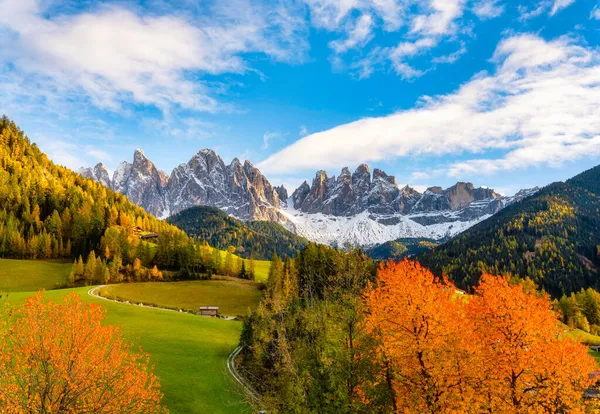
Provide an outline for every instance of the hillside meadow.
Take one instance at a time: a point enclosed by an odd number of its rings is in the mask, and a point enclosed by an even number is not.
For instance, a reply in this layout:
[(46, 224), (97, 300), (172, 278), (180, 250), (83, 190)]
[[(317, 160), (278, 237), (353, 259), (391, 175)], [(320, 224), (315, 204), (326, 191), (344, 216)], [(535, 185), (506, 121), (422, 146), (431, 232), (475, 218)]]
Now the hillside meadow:
[(210, 280), (152, 283), (152, 282), (111, 285), (99, 289), (98, 294), (105, 297), (136, 303), (142, 303), (162, 307), (192, 311), (197, 311), (200, 306), (218, 306), (221, 314), (227, 316), (243, 316), (257, 307), (262, 295), (259, 283), (230, 277), (221, 277), (217, 276)]
[[(193, 315), (186, 313), (173, 312), (112, 302), (88, 296), (89, 287), (72, 289), (63, 289), (46, 292), (46, 297), (57, 300), (67, 293), (74, 292), (81, 296), (84, 301), (100, 305), (107, 310), (106, 323), (115, 324), (121, 328), (126, 339), (141, 347), (148, 354), (161, 383), (161, 389), (164, 394), (163, 402), (169, 409), (171, 413), (242, 413), (251, 412), (228, 372), (226, 366), (227, 357), (237, 346), (242, 325), (240, 321), (231, 321)], [(8, 301), (15, 303), (22, 302), (33, 293), (16, 292), (8, 294)]]
[[(59, 301), (65, 294), (76, 292), (85, 302), (98, 304), (107, 310), (107, 323), (119, 326), (127, 339), (147, 352), (161, 383), (161, 389), (164, 394), (163, 402), (172, 413), (248, 413), (252, 412), (227, 370), (226, 365), (227, 357), (237, 346), (243, 323), (237, 321), (197, 316), (183, 312), (175, 312), (112, 302), (88, 295), (89, 287), (45, 291), (46, 297)], [(72, 265), (51, 262), (1, 259), (0, 264), (0, 283), (3, 300), (7, 300), (11, 303), (21, 303), (40, 288), (50, 289), (60, 282), (64, 281)], [(219, 291), (224, 299), (229, 288), (234, 292), (232, 302), (239, 301), (233, 282), (225, 282), (224, 287), (199, 288), (202, 282), (198, 280), (195, 290), (197, 294)], [(169, 289), (170, 283), (154, 283), (141, 293), (160, 292), (163, 287), (168, 292), (167, 297), (178, 290), (183, 294), (186, 290), (178, 287)], [(257, 303), (260, 293), (252, 282), (245, 282), (252, 287), (237, 289), (247, 294), (250, 305)]]
[(65, 287), (67, 283), (67, 278), (72, 266), (71, 261), (57, 260), (35, 260), (0, 259), (0, 292), (25, 291), (36, 291), (40, 289), (48, 290)]

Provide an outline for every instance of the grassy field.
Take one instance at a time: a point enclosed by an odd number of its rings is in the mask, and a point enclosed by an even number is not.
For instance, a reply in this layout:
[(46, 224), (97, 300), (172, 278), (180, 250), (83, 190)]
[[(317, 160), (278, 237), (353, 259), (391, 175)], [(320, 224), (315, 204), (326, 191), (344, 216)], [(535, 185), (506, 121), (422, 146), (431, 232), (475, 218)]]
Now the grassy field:
[(581, 342), (587, 345), (600, 345), (600, 337), (577, 329), (573, 329), (565, 332), (565, 336), (581, 340)]
[[(267, 281), (270, 268), (271, 261), (263, 260), (255, 260), (255, 280), (258, 282), (265, 282)], [(248, 263), (246, 263), (247, 267)]]
[(25, 291), (36, 291), (43, 288), (47, 290), (65, 287), (70, 270), (72, 266), (71, 262), (56, 261), (0, 259), (0, 292)]
[[(108, 312), (107, 322), (120, 326), (128, 339), (141, 347), (150, 354), (155, 370), (161, 381), (161, 388), (165, 395), (163, 401), (172, 413), (248, 413), (252, 410), (247, 406), (229, 375), (226, 368), (226, 359), (237, 345), (242, 325), (237, 321), (229, 321), (135, 306), (111, 302), (87, 296), (88, 287), (45, 292), (47, 296), (56, 300), (66, 293), (74, 291), (86, 301), (101, 304)], [(23, 301), (30, 293), (9, 293), (8, 300), (12, 302)]]
[(218, 306), (221, 314), (228, 316), (246, 315), (249, 310), (254, 310), (262, 296), (258, 283), (234, 278), (221, 277), (217, 279), (202, 281), (190, 281), (155, 283), (133, 283), (107, 286), (98, 292), (104, 296), (137, 303), (145, 303), (163, 307), (197, 311), (200, 306)]

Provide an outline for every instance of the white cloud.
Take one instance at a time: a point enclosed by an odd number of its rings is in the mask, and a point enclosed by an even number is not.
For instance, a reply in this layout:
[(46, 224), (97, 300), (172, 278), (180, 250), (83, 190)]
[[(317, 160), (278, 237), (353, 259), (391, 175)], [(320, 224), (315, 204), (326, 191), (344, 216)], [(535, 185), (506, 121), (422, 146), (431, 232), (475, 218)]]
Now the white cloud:
[(371, 15), (367, 14), (362, 14), (352, 25), (352, 27), (347, 30), (348, 35), (346, 39), (331, 41), (328, 45), (337, 53), (343, 53), (358, 46), (361, 46), (368, 42), (372, 37), (371, 33), (373, 22)]
[(304, 136), (308, 135), (308, 130), (306, 126), (307, 125), (301, 125), (299, 131), (299, 135), (300, 137), (304, 137)]
[[(432, 97), (422, 97), (419, 107), (376, 118), (366, 118), (305, 137), (263, 161), (258, 166), (266, 173), (286, 173), (319, 168), (332, 168), (364, 162), (419, 155), (477, 154), (476, 158), (450, 165), (448, 172), (454, 175), (491, 173), (504, 169), (512, 169), (538, 165), (559, 166), (565, 162), (596, 155), (600, 152), (600, 50), (575, 45), (572, 40), (563, 37), (549, 43), (534, 35), (519, 35), (504, 40), (498, 46), (492, 60), (496, 66), (495, 73), (479, 73), (452, 94)], [(490, 150), (504, 152), (503, 157), (487, 159), (481, 155)]]
[(277, 132), (266, 132), (263, 136), (263, 149), (265, 149), (269, 148), (270, 143), (273, 139), (277, 139), (282, 137), (281, 133)]
[(351, 11), (360, 7), (361, 3), (359, 0), (305, 0), (310, 9), (311, 20), (312, 24), (316, 27), (327, 29), (332, 31), (338, 29), (341, 24)]
[[(174, 106), (197, 111), (217, 111), (221, 106), (209, 84), (198, 80), (200, 74), (244, 73), (249, 69), (243, 54), (261, 52), (279, 61), (295, 61), (303, 59), (308, 46), (301, 34), (303, 27), (298, 26), (287, 8), (274, 6), (260, 8), (242, 0), (214, 10), (211, 16), (199, 17), (194, 20), (178, 15), (140, 15), (118, 6), (102, 7), (93, 11), (70, 15), (47, 17), (43, 6), (48, 3), (34, 0), (0, 0), (0, 32), (11, 39), (2, 43), (3, 51), (1, 58), (35, 79), (40, 89), (54, 91), (59, 95), (70, 93), (89, 99), (98, 107), (119, 111), (124, 103), (133, 103), (155, 106), (165, 111)], [(293, 50), (289, 47), (292, 43), (296, 46)]]
[(504, 10), (504, 5), (499, 4), (500, 0), (481, 0), (474, 4), (473, 8), (473, 12), (482, 20), (494, 18), (498, 17), (503, 14)]
[(464, 43), (461, 43), (461, 47), (457, 50), (447, 55), (434, 58), (432, 60), (433, 63), (453, 63), (457, 61), (462, 56), (468, 52)]
[(600, 20), (600, 3), (598, 3), (593, 9), (590, 15), (590, 18), (593, 19)]
[(550, 13), (551, 17), (559, 11), (569, 6), (575, 2), (575, 0), (554, 0)]
[[(348, 66), (352, 74), (361, 79), (369, 77), (375, 70), (391, 66), (401, 77), (408, 79), (420, 76), (428, 70), (414, 68), (409, 59), (435, 48), (443, 39), (449, 39), (457, 35), (467, 23), (461, 21), (468, 0), (424, 0), (413, 2), (402, 0), (304, 0), (309, 7), (312, 25), (320, 29), (340, 34), (340, 38), (328, 42), (334, 54), (330, 59), (335, 70), (343, 70), (346, 64), (340, 55), (355, 51), (352, 61)], [(373, 46), (363, 51), (372, 39), (379, 35), (378, 31), (402, 33), (404, 40), (396, 46)], [(449, 59), (440, 63), (451, 63), (455, 60)], [(496, 5), (495, 12), (500, 7)]]
[(539, 0), (536, 2), (531, 2), (534, 4), (529, 6), (519, 5), (518, 8), (520, 15), (519, 20), (523, 21), (531, 19), (539, 16), (546, 12), (547, 12), (549, 16), (553, 16), (562, 9), (566, 8), (575, 2), (575, 0)]
[(419, 33), (430, 36), (446, 35), (451, 34), (456, 32), (457, 27), (455, 20), (462, 15), (466, 0), (428, 0), (428, 12), (415, 16), (411, 23), (411, 32), (415, 33)]

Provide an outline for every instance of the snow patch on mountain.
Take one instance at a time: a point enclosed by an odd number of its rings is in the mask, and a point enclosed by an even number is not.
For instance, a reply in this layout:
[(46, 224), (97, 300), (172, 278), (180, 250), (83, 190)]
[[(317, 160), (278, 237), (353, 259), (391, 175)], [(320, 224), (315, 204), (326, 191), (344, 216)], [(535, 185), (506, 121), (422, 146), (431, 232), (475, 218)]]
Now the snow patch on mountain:
[[(470, 227), (491, 216), (491, 214), (485, 214), (472, 220), (460, 221), (454, 212), (433, 213), (414, 215), (393, 214), (389, 215), (376, 215), (365, 211), (356, 215), (347, 217), (330, 215), (319, 213), (307, 214), (294, 209), (290, 200), (287, 207), (281, 210), (287, 219), (286, 226), (297, 234), (315, 242), (332, 245), (342, 246), (346, 244), (368, 247), (400, 238), (431, 238), (437, 240), (457, 235)], [(447, 221), (426, 225), (414, 221), (415, 218), (432, 217), (438, 218), (441, 214)]]

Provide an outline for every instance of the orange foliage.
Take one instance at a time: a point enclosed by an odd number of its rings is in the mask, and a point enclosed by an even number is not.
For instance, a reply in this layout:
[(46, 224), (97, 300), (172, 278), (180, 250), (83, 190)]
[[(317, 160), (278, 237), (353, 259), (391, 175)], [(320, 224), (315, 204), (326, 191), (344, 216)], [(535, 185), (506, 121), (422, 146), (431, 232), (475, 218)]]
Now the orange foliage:
[(131, 346), (123, 341), (120, 331), (115, 326), (104, 326), (100, 324), (105, 318), (105, 312), (100, 306), (84, 304), (76, 294), (66, 295), (61, 303), (44, 300), (43, 295), (39, 293), (20, 306), (7, 306), (0, 315), (0, 411), (11, 413), (51, 412), (72, 413), (154, 413), (167, 411), (160, 407), (161, 394), (156, 376), (149, 371), (147, 355), (141, 352), (132, 352)]
[(368, 289), (365, 295), (365, 329), (379, 341), (378, 358), (381, 367), (379, 376), (363, 384), (363, 388), (386, 384), (394, 396), (396, 412), (435, 413), (443, 412), (550, 413), (583, 411), (582, 394), (591, 383), (589, 375), (596, 367), (585, 346), (568, 339), (562, 340), (558, 337), (557, 321), (547, 297), (526, 292), (521, 285), (510, 285), (507, 278), (484, 275), (474, 296), (463, 298), (456, 295), (454, 285), (449, 281), (436, 279), (431, 272), (416, 262), (405, 260), (399, 263), (389, 263), (380, 269), (378, 285)]
[(366, 292), (366, 306), (369, 313), (366, 319), (366, 330), (380, 339), (380, 357), (384, 365), (388, 364), (392, 375), (387, 379), (392, 384), (398, 410), (407, 410), (411, 412), (444, 412), (465, 409), (470, 391), (465, 380), (473, 375), (468, 356), (470, 345), (466, 337), (461, 332), (465, 317), (461, 302), (453, 298), (455, 290), (451, 284), (437, 280), (431, 272), (416, 262), (406, 260), (396, 264), (391, 262), (384, 268), (380, 269), (378, 286)]
[(587, 352), (587, 348), (568, 339), (560, 340), (556, 315), (552, 311), (549, 298), (545, 296), (540, 297), (526, 292), (521, 285), (510, 285), (507, 277), (498, 277), (484, 274), (474, 296), (467, 307), (468, 315), (473, 327), (471, 334), (473, 341), (479, 344), (479, 360), (482, 388), (480, 405), (493, 412), (538, 412), (542, 413), (584, 412), (581, 402), (583, 390), (591, 384), (588, 375), (597, 367)]

